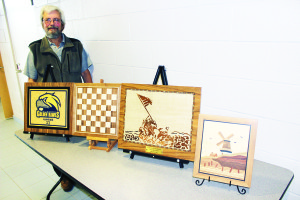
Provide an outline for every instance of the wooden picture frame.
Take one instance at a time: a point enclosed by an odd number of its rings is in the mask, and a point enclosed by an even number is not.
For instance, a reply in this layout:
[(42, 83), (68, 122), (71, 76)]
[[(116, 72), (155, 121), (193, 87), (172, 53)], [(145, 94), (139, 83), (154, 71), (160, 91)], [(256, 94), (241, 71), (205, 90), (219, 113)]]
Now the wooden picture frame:
[(191, 161), (194, 161), (198, 120), (200, 111), (201, 87), (185, 87), (179, 86), (157, 85), (131, 84), (122, 84), (121, 93), (120, 116), (120, 123), (118, 144), (118, 148), (139, 152), (161, 156)]
[(72, 110), (70, 109), (72, 106), (72, 102), (71, 97), (73, 92), (72, 87), (72, 83), (25, 83), (24, 101), (25, 105), (24, 120), (24, 132), (38, 133), (51, 134), (59, 134), (72, 135), (71, 127), (71, 123), (70, 116), (72, 116)]
[(72, 128), (73, 130), (73, 135), (82, 136), (93, 136), (118, 140), (119, 119), (121, 84), (103, 83), (74, 83), (74, 93), (73, 100), (74, 104), (73, 111), (74, 115)]
[(206, 115), (200, 114), (199, 119), (198, 131), (193, 174), (194, 177), (204, 179), (241, 186), (250, 188), (251, 184), (252, 173), (254, 156), (257, 127), (257, 120), (251, 119), (236, 118), (210, 115)]

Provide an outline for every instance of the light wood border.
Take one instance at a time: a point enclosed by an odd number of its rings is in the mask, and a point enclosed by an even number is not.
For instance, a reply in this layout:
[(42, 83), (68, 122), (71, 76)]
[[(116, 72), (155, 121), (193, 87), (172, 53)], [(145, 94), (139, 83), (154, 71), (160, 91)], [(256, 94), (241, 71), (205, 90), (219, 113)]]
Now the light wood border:
[[(72, 111), (72, 106), (73, 102), (71, 97), (73, 96), (73, 83), (51, 82), (41, 83), (43, 82), (29, 82), (24, 84), (24, 108), (25, 106), (24, 115), (24, 132), (36, 133), (51, 134), (53, 134), (72, 135), (71, 127), (72, 119), (71, 121)], [(49, 87), (50, 88), (61, 87), (65, 87), (69, 88), (69, 104), (68, 113), (66, 113), (68, 116), (68, 130), (64, 129), (54, 128), (45, 128), (39, 127), (41, 128), (36, 128), (28, 127), (28, 95), (29, 89), (32, 87), (38, 87), (45, 88)]]
[[(120, 102), (121, 96), (121, 84), (107, 83), (76, 83), (74, 84), (73, 93), (73, 108), (72, 108), (74, 115), (73, 113), (72, 120), (72, 131), (73, 135), (80, 136), (98, 137), (105, 138), (114, 139), (118, 139), (119, 125)], [(116, 88), (118, 89), (117, 110), (117, 118), (116, 122), (117, 122), (116, 130), (116, 134), (108, 134), (110, 133), (105, 134), (89, 132), (84, 132), (76, 131), (76, 118), (77, 92), (77, 88), (79, 87), (84, 87), (107, 88)]]
[(199, 87), (188, 87), (180, 86), (158, 85), (131, 84), (122, 84), (121, 90), (120, 117), (119, 135), (118, 144), (118, 148), (130, 150), (139, 152), (146, 153), (146, 148), (152, 146), (148, 145), (140, 144), (129, 142), (123, 140), (124, 130), (125, 111), (126, 97), (126, 90), (129, 89), (143, 90), (158, 91), (165, 91), (176, 92), (185, 93), (183, 92), (190, 93), (194, 94), (193, 120), (192, 124), (191, 151), (190, 152), (164, 148), (155, 147), (156, 151), (160, 152), (159, 154), (151, 153), (151, 154), (168, 157), (185, 160), (194, 161), (196, 142), (197, 131), (199, 112), (200, 114), (201, 88)]
[[(199, 119), (198, 131), (197, 136), (197, 142), (195, 156), (193, 175), (193, 177), (209, 180), (241, 186), (250, 188), (251, 184), (252, 173), (254, 156), (255, 148), (255, 144), (257, 131), (257, 127), (258, 121), (254, 119), (235, 118), (231, 117), (227, 117), (211, 115), (206, 115), (200, 114)], [(229, 177), (222, 177), (218, 175), (210, 174), (205, 174), (200, 172), (201, 153), (203, 133), (204, 127), (203, 125), (205, 120), (220, 122), (239, 124), (247, 125), (251, 126), (249, 139), (248, 142), (248, 152), (246, 164), (245, 176), (244, 180), (239, 180)]]

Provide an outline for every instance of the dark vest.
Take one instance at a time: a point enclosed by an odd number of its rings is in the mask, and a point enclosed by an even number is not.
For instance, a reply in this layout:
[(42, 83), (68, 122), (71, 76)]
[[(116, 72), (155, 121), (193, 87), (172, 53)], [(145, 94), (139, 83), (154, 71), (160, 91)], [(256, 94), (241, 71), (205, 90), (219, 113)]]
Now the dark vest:
[(45, 36), (44, 38), (31, 43), (29, 46), (34, 56), (34, 64), (38, 74), (37, 82), (53, 82), (51, 77), (51, 73), (46, 72), (47, 67), (53, 66), (52, 69), (56, 82), (76, 82), (81, 83), (82, 55), (83, 47), (80, 41), (76, 39), (65, 37), (65, 45), (62, 52), (61, 62), (58, 57), (55, 53), (51, 48), (49, 44), (48, 40)]

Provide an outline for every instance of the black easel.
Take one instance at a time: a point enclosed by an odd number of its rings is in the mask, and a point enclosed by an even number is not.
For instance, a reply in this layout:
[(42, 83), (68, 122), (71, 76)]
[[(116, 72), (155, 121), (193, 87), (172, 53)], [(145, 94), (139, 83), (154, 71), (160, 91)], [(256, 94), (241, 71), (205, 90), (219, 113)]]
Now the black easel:
[(158, 67), (157, 72), (154, 79), (153, 84), (153, 85), (157, 85), (158, 80), (160, 75), (161, 75), (161, 77), (163, 85), (168, 85), (168, 83), (166, 73), (165, 66), (162, 66), (162, 65)]
[(144, 153), (135, 151), (127, 150), (123, 149), (124, 154), (125, 153), (129, 153), (130, 154), (130, 158), (133, 159), (135, 155), (137, 155), (145, 157), (158, 159), (168, 161), (174, 162), (178, 163), (180, 168), (184, 168), (184, 165), (182, 164), (187, 164), (190, 162), (186, 160), (184, 160), (173, 158), (162, 156), (160, 156), (152, 154)]
[[(46, 67), (45, 73), (43, 78), (43, 82), (46, 82), (47, 78), (49, 74), (49, 72), (52, 80), (52, 82), (57, 82), (53, 72), (53, 66), (50, 64), (49, 63)], [(31, 132), (27, 132), (30, 134), (30, 138), (32, 139), (34, 138), (34, 134), (39, 134), (37, 133)], [(68, 135), (63, 135), (63, 137), (66, 137), (66, 141), (69, 142), (70, 140)], [(52, 135), (56, 136), (58, 135), (53, 134)], [(47, 134), (43, 134), (46, 135), (47, 135)], [(49, 134), (50, 135), (52, 134)]]
[[(244, 188), (243, 187), (240, 191), (240, 187), (237, 185), (236, 185), (238, 192), (243, 195), (246, 194), (246, 189)], [(195, 183), (197, 186), (201, 186), (204, 182), (205, 180), (204, 178), (200, 184), (200, 181), (198, 180), (196, 180)], [(229, 182), (229, 186), (232, 186), (231, 181)], [(208, 182), (210, 182), (210, 177), (209, 175)]]
[(43, 82), (46, 82), (49, 72), (52, 80), (52, 82), (57, 82), (53, 72), (53, 66), (50, 64), (49, 63), (46, 67), (45, 73), (43, 78)]
[[(141, 156), (155, 158), (157, 159), (169, 161), (179, 163), (179, 167), (182, 168), (184, 168), (184, 165), (182, 164), (187, 164), (190, 162), (186, 160), (176, 159), (178, 158), (173, 158), (151, 154), (139, 152), (127, 150), (124, 149), (123, 152), (128, 153), (130, 153), (130, 158), (133, 159), (135, 155), (139, 155)], [(153, 83), (153, 85), (157, 85), (158, 80), (161, 75), (161, 77), (163, 85), (168, 85), (168, 83), (166, 73), (165, 66), (159, 66), (156, 73)]]
[[(50, 136), (57, 137), (61, 137), (61, 135), (55, 134), (49, 134), (43, 133), (29, 132), (23, 131), (24, 134), (30, 134), (30, 139), (33, 139), (34, 137), (34, 135), (41, 135)], [(66, 142), (69, 142), (70, 140), (70, 136), (68, 135), (64, 135), (63, 133), (62, 137), (66, 137)]]

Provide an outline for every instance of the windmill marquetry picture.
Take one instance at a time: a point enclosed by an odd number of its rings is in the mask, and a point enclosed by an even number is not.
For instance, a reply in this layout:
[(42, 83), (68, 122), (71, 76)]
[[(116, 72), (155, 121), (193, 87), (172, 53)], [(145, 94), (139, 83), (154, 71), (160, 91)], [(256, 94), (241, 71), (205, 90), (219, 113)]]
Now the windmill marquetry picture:
[(257, 121), (255, 120), (235, 118), (207, 115), (200, 115), (197, 138), (197, 143), (194, 167), (194, 177), (212, 180), (247, 187), (251, 187), (251, 182), (253, 163), (255, 142), (257, 127)]
[(124, 108), (124, 111), (120, 113), (120, 123), (119, 142), (118, 147), (129, 150), (169, 157), (192, 161), (194, 157), (195, 146), (198, 117), (200, 109), (200, 94), (201, 88), (187, 87), (156, 85), (122, 84), (121, 105), (121, 109)]

